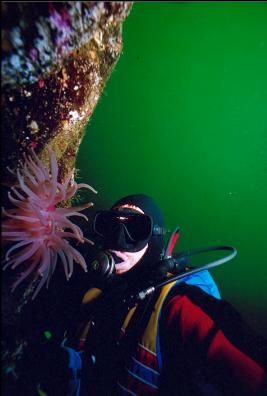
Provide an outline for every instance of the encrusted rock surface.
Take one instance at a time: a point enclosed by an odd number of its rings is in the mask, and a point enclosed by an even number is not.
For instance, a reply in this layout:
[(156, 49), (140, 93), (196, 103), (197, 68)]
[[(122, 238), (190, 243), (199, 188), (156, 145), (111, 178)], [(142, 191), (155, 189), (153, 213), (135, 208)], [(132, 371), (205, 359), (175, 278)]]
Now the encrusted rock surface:
[[(84, 132), (84, 127), (88, 122), (100, 97), (106, 82), (118, 60), (122, 47), (122, 24), (132, 8), (132, 2), (116, 2), (70, 1), (68, 2), (2, 2), (2, 9), (2, 187), (2, 205), (8, 207), (7, 191), (13, 184), (15, 179), (12, 174), (20, 165), (24, 153), (30, 153), (32, 147), (44, 163), (48, 163), (48, 154), (45, 146), (49, 143), (56, 154), (59, 165), (59, 178), (62, 182), (71, 169), (75, 169), (75, 160)], [(31, 344), (31, 335), (20, 331), (20, 316), (32, 293), (33, 283), (22, 293), (11, 294), (9, 290), (12, 275), (4, 275), (2, 293), (3, 330), (2, 349), (2, 367), (3, 395), (31, 393), (38, 394), (34, 383), (27, 388), (26, 383), (30, 381), (30, 376), (23, 381), (23, 377), (27, 371), (25, 365)]]
[(16, 2), (2, 3), (2, 50), (3, 54), (2, 67), (2, 134), (3, 160), (4, 164), (3, 181), (6, 185), (12, 184), (12, 177), (5, 167), (7, 166), (12, 170), (16, 169), (24, 151), (34, 148), (43, 160), (47, 160), (47, 154), (44, 149), (45, 144), (49, 143), (55, 152), (60, 165), (60, 178), (63, 179), (67, 172), (74, 167), (76, 155), (84, 132), (84, 128), (91, 116), (105, 84), (120, 54), (122, 46), (121, 30), (123, 21), (131, 9), (132, 2)]

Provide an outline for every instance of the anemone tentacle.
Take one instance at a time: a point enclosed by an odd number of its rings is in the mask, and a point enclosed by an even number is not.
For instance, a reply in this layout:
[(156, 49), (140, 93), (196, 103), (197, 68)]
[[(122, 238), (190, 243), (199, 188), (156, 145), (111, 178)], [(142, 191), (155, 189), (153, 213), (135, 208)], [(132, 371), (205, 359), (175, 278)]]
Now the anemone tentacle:
[(94, 243), (90, 240), (84, 237), (81, 228), (69, 219), (73, 216), (78, 216), (88, 220), (87, 216), (81, 213), (81, 211), (92, 206), (91, 202), (71, 207), (64, 207), (67, 201), (72, 199), (78, 189), (85, 188), (97, 194), (97, 190), (85, 183), (77, 184), (73, 179), (73, 170), (68, 173), (63, 183), (58, 182), (58, 165), (55, 154), (52, 149), (48, 147), (50, 166), (44, 165), (32, 148), (31, 155), (24, 154), (24, 163), (13, 173), (17, 178), (16, 182), (8, 193), (8, 197), (14, 208), (8, 209), (2, 208), (2, 239), (10, 244), (4, 258), (3, 264), (5, 269), (9, 267), (15, 268), (23, 264), (24, 270), (12, 286), (12, 291), (31, 274), (41, 277), (32, 298), (36, 297), (45, 283), (48, 288), (51, 277), (55, 270), (58, 258), (62, 261), (67, 280), (72, 276), (74, 260), (86, 271), (86, 263), (83, 256), (67, 240), (76, 240), (82, 243)]

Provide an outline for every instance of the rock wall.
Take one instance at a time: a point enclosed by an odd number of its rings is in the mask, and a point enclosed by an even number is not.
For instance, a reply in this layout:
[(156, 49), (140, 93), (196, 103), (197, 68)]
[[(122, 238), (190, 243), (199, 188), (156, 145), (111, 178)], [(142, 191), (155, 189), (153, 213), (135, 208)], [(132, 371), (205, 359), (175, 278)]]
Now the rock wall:
[[(122, 47), (122, 24), (132, 8), (132, 2), (98, 2), (84, 1), (70, 2), (2, 2), (2, 166), (2, 205), (7, 208), (11, 206), (6, 194), (15, 181), (14, 173), (23, 159), (23, 153), (30, 153), (33, 148), (41, 160), (48, 165), (48, 153), (45, 147), (49, 143), (56, 155), (59, 166), (59, 179), (62, 183), (66, 176), (75, 166), (75, 159), (84, 133), (84, 129), (89, 120), (100, 97), (106, 82), (119, 58)], [(30, 284), (23, 293), (11, 293), (9, 288), (12, 275), (6, 274), (2, 281), (2, 307), (3, 319), (2, 328), (3, 332), (2, 345), (2, 382), (3, 394), (38, 394), (35, 382), (26, 386), (27, 381), (31, 381), (30, 376), (25, 379), (27, 355), (35, 349), (31, 342), (31, 334), (21, 330), (21, 314), (30, 299), (34, 285)]]
[(43, 160), (48, 159), (44, 147), (48, 142), (56, 153), (60, 166), (60, 176), (63, 180), (67, 172), (75, 166), (75, 158), (84, 132), (84, 128), (91, 116), (111, 72), (119, 57), (122, 46), (121, 26), (132, 6), (131, 2), (23, 2), (6, 3), (2, 2), (2, 9), (2, 115), (3, 119), (2, 126), (3, 181), (6, 186), (12, 184), (12, 175), (6, 169), (6, 165), (12, 170), (16, 169), (23, 154), (33, 147)]

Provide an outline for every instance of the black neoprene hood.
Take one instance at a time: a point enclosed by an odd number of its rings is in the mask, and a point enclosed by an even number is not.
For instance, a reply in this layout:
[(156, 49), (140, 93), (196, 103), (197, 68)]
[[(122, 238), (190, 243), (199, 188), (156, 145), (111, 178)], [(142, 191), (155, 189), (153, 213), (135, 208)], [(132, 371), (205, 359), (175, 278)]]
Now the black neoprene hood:
[(144, 213), (152, 217), (153, 221), (153, 223), (163, 228), (164, 227), (164, 223), (163, 216), (160, 209), (152, 198), (146, 195), (142, 194), (138, 194), (134, 195), (130, 195), (120, 199), (112, 206), (112, 209), (118, 206), (129, 204), (129, 205), (133, 205), (142, 209)]

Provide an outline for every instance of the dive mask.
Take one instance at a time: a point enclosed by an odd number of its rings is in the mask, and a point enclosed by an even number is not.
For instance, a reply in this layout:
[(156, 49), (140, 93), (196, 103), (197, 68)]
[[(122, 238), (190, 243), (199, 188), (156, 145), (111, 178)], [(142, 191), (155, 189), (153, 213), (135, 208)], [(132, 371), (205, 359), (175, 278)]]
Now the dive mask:
[(116, 210), (103, 210), (96, 213), (93, 224), (93, 230), (100, 238), (105, 248), (122, 251), (134, 252), (139, 251), (145, 247), (152, 235), (162, 235), (164, 232), (163, 228), (153, 224), (153, 220), (150, 216), (127, 209), (118, 209)]

